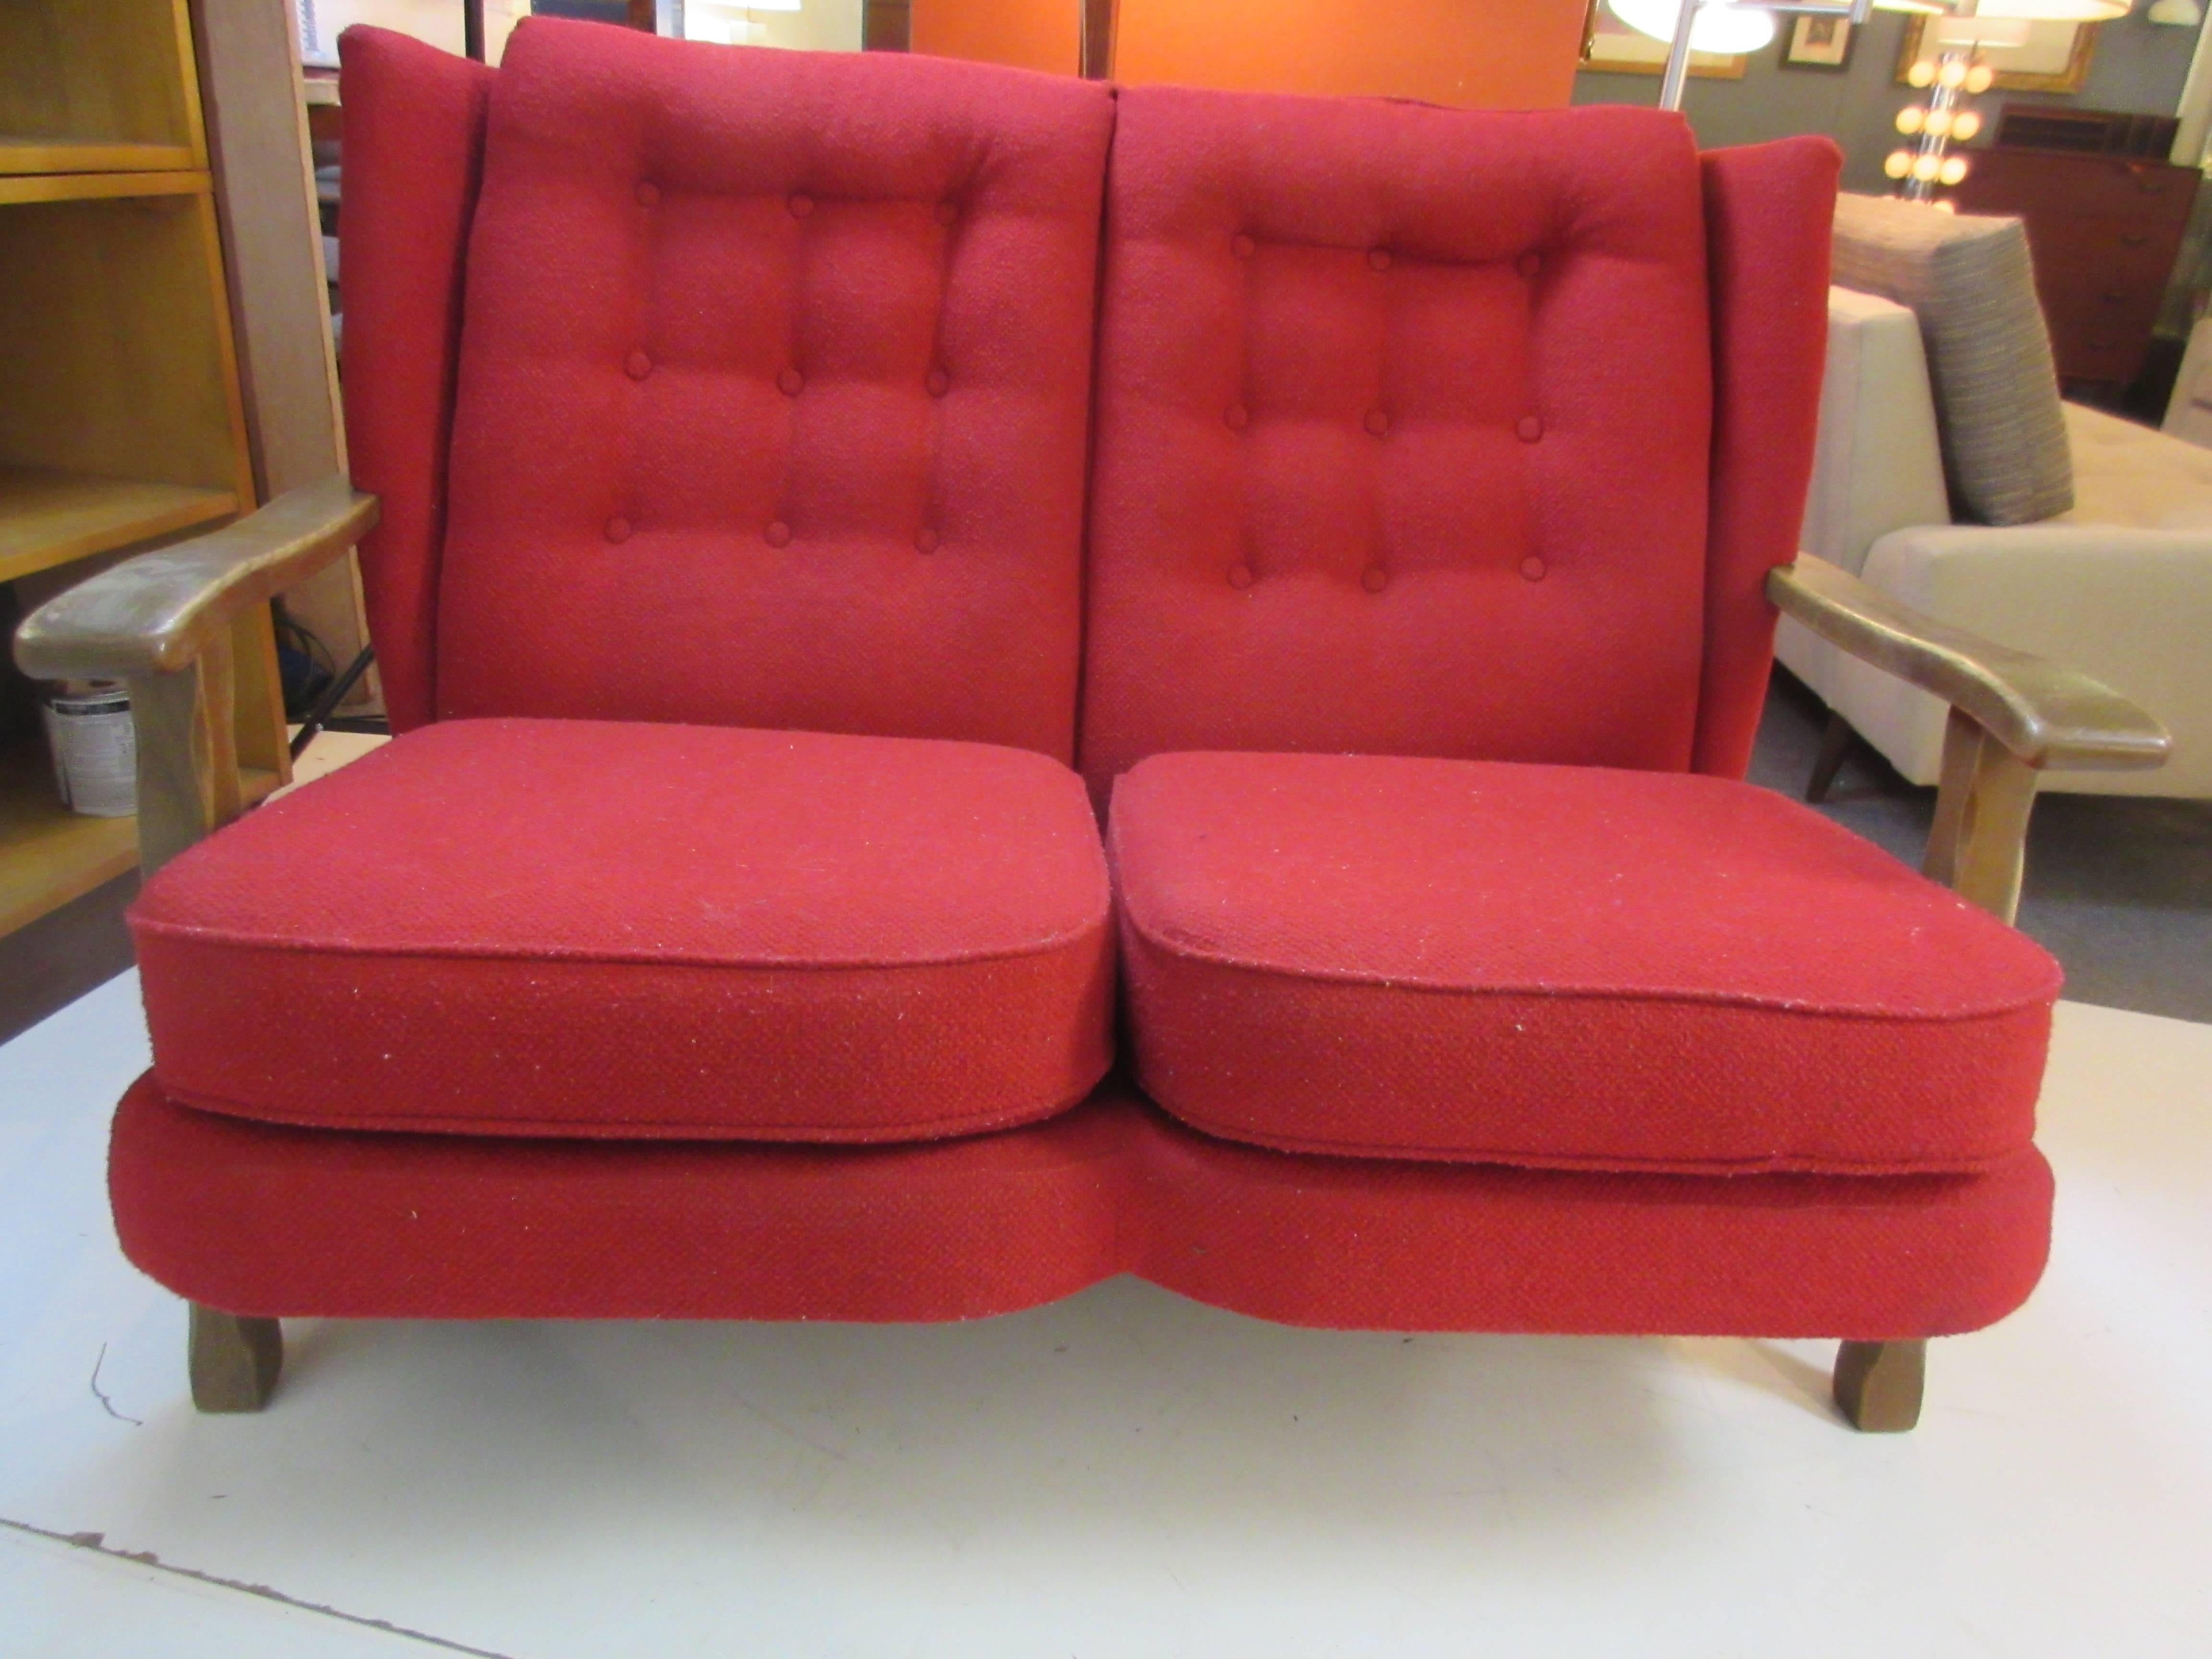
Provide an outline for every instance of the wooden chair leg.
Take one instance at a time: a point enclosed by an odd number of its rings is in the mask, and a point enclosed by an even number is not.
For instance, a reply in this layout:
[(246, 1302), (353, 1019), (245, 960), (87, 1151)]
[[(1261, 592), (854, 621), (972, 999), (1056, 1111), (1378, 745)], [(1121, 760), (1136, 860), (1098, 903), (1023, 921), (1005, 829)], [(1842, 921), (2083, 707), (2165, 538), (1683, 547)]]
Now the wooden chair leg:
[(1839, 1410), (1854, 1428), (1867, 1432), (1901, 1432), (1911, 1430), (1919, 1419), (1924, 1389), (1926, 1344), (1924, 1340), (1874, 1342), (1848, 1340), (1842, 1342), (1833, 1376), (1833, 1397)]
[(1840, 713), (1831, 713), (1803, 797), (1808, 803), (1818, 804), (1825, 800), (1857, 736), (1854, 729)]
[(283, 1361), (281, 1325), (277, 1319), (240, 1316), (191, 1303), (189, 1306), (189, 1369), (193, 1403), (202, 1413), (242, 1413), (263, 1410), (275, 1386)]

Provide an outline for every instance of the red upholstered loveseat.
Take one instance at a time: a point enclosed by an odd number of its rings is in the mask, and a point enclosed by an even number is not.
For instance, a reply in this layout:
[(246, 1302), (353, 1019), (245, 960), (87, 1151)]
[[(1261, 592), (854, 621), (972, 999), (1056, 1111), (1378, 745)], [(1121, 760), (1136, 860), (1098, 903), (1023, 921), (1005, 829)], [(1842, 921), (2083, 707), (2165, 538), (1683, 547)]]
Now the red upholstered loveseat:
[[(1873, 612), (1841, 574), (1790, 566), (1814, 440), (1836, 150), (1815, 139), (1699, 156), (1679, 118), (1628, 108), (1488, 115), (1403, 104), (1107, 87), (924, 58), (731, 52), (541, 20), (520, 31), (498, 72), (368, 29), (345, 36), (347, 401), (354, 475), (76, 592), (26, 629), (27, 664), (134, 674), (144, 720), (222, 707), (216, 617), (359, 538), (395, 742), (345, 770), (188, 845), (229, 812), (204, 775), (148, 763), (148, 885), (133, 916), (156, 1061), (117, 1119), (112, 1196), (131, 1259), (194, 1302), (194, 1388), (206, 1407), (258, 1405), (274, 1378), (282, 1316), (947, 1320), (1018, 1310), (1127, 1272), (1222, 1307), (1314, 1326), (1844, 1337), (1838, 1395), (1856, 1421), (1897, 1427), (1917, 1407), (1919, 1340), (1992, 1322), (2027, 1295), (2044, 1261), (2051, 1183), (2030, 1138), (2057, 967), (2004, 924), (2033, 765), (2156, 757), (2156, 732), (2098, 689)], [(1936, 884), (1796, 805), (1742, 784), (1779, 601), (1963, 703)]]

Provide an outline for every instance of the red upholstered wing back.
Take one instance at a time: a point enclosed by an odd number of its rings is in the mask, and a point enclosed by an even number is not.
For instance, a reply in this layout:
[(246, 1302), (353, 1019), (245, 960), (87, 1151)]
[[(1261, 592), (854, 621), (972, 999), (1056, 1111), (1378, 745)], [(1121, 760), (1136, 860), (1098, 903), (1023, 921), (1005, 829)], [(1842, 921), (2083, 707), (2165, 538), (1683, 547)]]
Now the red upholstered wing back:
[(732, 50), (537, 19), (518, 32), (488, 92), (480, 185), (469, 228), (442, 541), (422, 554), (436, 591), (434, 637), (410, 717), (519, 714), (690, 721), (988, 740), (1072, 757), (1079, 657), (1081, 531), (1097, 225), (1113, 104), (1100, 85), (930, 58)]
[[(1710, 617), (1753, 640), (1718, 689), (1735, 722), (1763, 687), (1771, 624), (1750, 565), (1791, 557), (1817, 401), (1826, 240), (1802, 234), (1833, 196), (1834, 147), (1801, 140), (1753, 181), (1789, 195), (1778, 211), (1735, 215), (1730, 271), (1793, 313), (1757, 371), (1723, 383), (1733, 410), (1778, 422), (1767, 434), (1728, 424), (1771, 477), (1753, 491), (1734, 468), (1725, 545), (1708, 546), (1715, 472), (1715, 349), (1705, 180), (1688, 129), (1676, 116), (1618, 107), (1530, 114), (1476, 113), (1374, 100), (1257, 96), (1160, 88), (1121, 93), (1109, 185), (1097, 402), (1083, 764), (1097, 791), (1147, 753), (1182, 749), (1343, 750), (1685, 769), (1698, 760)], [(1728, 201), (1744, 175), (1723, 168), (1714, 188)]]

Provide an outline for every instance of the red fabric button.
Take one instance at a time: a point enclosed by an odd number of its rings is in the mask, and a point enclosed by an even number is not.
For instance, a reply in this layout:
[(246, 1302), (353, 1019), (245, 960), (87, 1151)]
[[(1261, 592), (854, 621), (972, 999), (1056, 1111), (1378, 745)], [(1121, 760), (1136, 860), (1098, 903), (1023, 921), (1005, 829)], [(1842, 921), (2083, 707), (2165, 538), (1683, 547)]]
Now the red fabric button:
[(764, 538), (769, 546), (780, 548), (787, 544), (791, 539), (791, 531), (787, 525), (780, 520), (771, 522), (765, 527)]
[(1380, 566), (1370, 566), (1364, 570), (1361, 578), (1362, 587), (1370, 593), (1379, 593), (1387, 586), (1389, 580), (1388, 573)]
[(1532, 252), (1522, 255), (1516, 261), (1516, 267), (1522, 278), (1533, 279), (1540, 273), (1542, 261), (1540, 255)]
[(1255, 243), (1250, 236), (1240, 233), (1232, 238), (1231, 249), (1235, 257), (1241, 259), (1249, 258), (1255, 251)]
[(934, 217), (937, 223), (948, 228), (955, 223), (958, 216), (958, 210), (955, 204), (949, 201), (940, 201), (934, 209)]
[(1547, 570), (1546, 561), (1540, 556), (1529, 556), (1522, 560), (1520, 566), (1520, 571), (1525, 580), (1532, 582), (1540, 581), (1544, 579)]
[(1232, 430), (1242, 430), (1248, 425), (1249, 416), (1246, 407), (1241, 404), (1231, 404), (1224, 411), (1224, 418), (1226, 425)]
[(779, 372), (775, 381), (779, 388), (787, 396), (797, 396), (804, 387), (805, 380), (802, 374), (793, 368), (787, 367)]
[(811, 197), (801, 192), (795, 192), (788, 198), (787, 209), (794, 217), (803, 219), (810, 216), (814, 210), (815, 204)]
[(606, 521), (604, 530), (605, 538), (611, 543), (619, 544), (627, 540), (632, 533), (633, 525), (624, 517), (617, 515), (611, 518)]
[(1524, 442), (1535, 442), (1543, 436), (1544, 426), (1540, 419), (1532, 416), (1522, 417), (1516, 425), (1516, 435)]
[(916, 533), (915, 544), (919, 551), (924, 554), (934, 553), (941, 544), (939, 532), (933, 528), (924, 527)]
[(949, 375), (944, 369), (938, 368), (930, 370), (926, 379), (926, 388), (931, 396), (939, 397), (944, 396), (949, 388)]
[(653, 365), (648, 355), (640, 349), (629, 353), (625, 362), (625, 371), (632, 380), (641, 380), (648, 376), (652, 371)]
[(1227, 573), (1227, 580), (1231, 586), (1239, 590), (1247, 589), (1254, 584), (1255, 574), (1248, 564), (1239, 562), (1231, 566)]
[(1364, 429), (1370, 434), (1378, 436), (1386, 434), (1390, 426), (1389, 417), (1383, 410), (1373, 410), (1367, 412), (1364, 420)]
[(650, 182), (641, 182), (635, 188), (635, 196), (637, 202), (641, 206), (650, 207), (657, 204), (660, 198), (660, 192), (657, 185)]
[(1378, 272), (1388, 270), (1392, 264), (1392, 257), (1388, 251), (1380, 248), (1369, 251), (1366, 262), (1371, 269)]

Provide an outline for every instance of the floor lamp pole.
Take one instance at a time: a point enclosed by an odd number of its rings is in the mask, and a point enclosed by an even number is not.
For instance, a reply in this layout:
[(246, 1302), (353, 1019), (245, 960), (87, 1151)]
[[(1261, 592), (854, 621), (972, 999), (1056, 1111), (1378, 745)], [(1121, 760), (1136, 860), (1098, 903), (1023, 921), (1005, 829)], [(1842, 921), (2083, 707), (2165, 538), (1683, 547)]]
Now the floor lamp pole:
[(1700, 0), (1682, 0), (1662, 79), (1658, 106), (1662, 109), (1678, 112), (1681, 109), (1690, 58), (1692, 30)]

